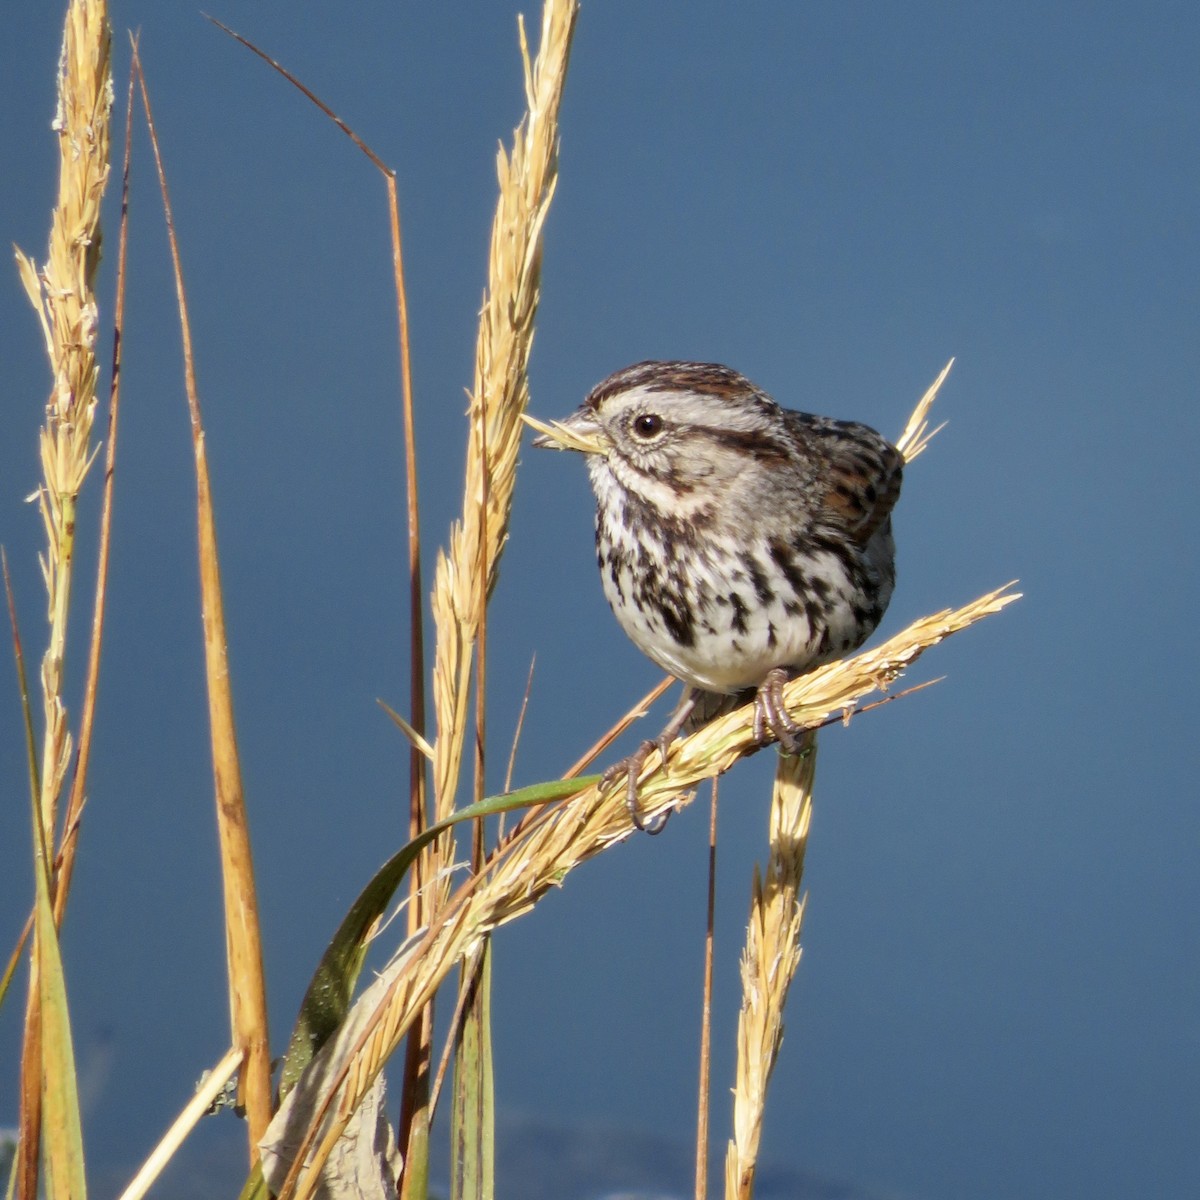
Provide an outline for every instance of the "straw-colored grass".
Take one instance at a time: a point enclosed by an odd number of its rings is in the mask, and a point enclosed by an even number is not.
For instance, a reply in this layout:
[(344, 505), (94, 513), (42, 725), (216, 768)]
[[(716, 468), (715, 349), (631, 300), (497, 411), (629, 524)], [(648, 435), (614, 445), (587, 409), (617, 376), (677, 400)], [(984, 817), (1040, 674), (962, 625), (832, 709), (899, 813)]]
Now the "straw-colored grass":
[(816, 756), (816, 731), (807, 732), (800, 755), (779, 757), (769, 819), (769, 856), (765, 876), (755, 869), (752, 887), (751, 909), (741, 967), (743, 998), (737, 1026), (737, 1051), (732, 1136), (726, 1155), (726, 1200), (748, 1200), (752, 1193), (768, 1085), (783, 1038), (783, 1014), (788, 992), (800, 959), (800, 935), (804, 906), (800, 887), (811, 816)]
[[(485, 871), (454, 893), (420, 946), (383, 995), (339, 1073), (333, 1118), (314, 1156), (312, 1164), (322, 1164), (371, 1083), (427, 1001), (457, 963), (473, 952), (481, 940), (498, 926), (525, 913), (549, 890), (560, 885), (575, 867), (633, 833), (621, 785), (603, 792), (596, 784), (530, 824), (495, 855)], [(859, 699), (893, 682), (927, 648), (1015, 601), (1017, 594), (1002, 588), (956, 610), (947, 610), (916, 622), (880, 646), (816, 670), (789, 683), (783, 691), (788, 711), (797, 724), (813, 728), (833, 716), (850, 717)], [(639, 778), (639, 794), (647, 820), (670, 808), (684, 808), (694, 797), (694, 785), (733, 766), (740, 758), (759, 749), (753, 734), (753, 704), (716, 720), (670, 748), (665, 763), (652, 754)], [(297, 1173), (296, 1190), (283, 1192), (285, 1198), (310, 1196), (316, 1184), (316, 1165)]]
[(507, 535), (522, 427), (521, 416), (528, 404), (528, 365), (540, 288), (541, 234), (557, 180), (559, 111), (578, 6), (573, 0), (547, 0), (536, 62), (531, 63), (522, 27), (522, 50), (528, 113), (515, 133), (511, 156), (498, 149), (497, 166), (500, 193), (492, 228), (487, 287), (479, 325), (474, 384), (469, 398), (467, 451), (462, 516), (450, 530), (448, 549), (438, 555), (433, 595), (436, 636), (433, 694), (438, 733), (434, 749), (434, 785), (438, 818), (449, 814), (455, 803), (471, 693), (470, 681), (475, 640), (498, 575), (499, 560)]
[(106, 5), (100, 0), (73, 0), (66, 15), (53, 126), (59, 146), (59, 188), (51, 222), (48, 257), (40, 269), (26, 253), (15, 252), (20, 278), (39, 318), (53, 378), (39, 439), (42, 474), (36, 493), (47, 540), (40, 562), (47, 593), (48, 637), (39, 675), (44, 718), (40, 754), (31, 765), (37, 894), (21, 1072), (20, 1142), (13, 1176), (20, 1200), (33, 1200), (38, 1188), (39, 1151), (44, 1149), (49, 1194), (64, 1197), (83, 1188), (83, 1156), (70, 1029), (55, 922), (62, 919), (65, 891), (60, 894), (54, 866), (60, 800), (74, 747), (63, 693), (79, 496), (95, 455), (91, 437), (96, 408), (98, 372), (96, 350), (99, 322), (95, 286), (101, 251), (100, 208), (108, 179), (111, 105), (110, 42)]
[[(82, 1195), (83, 1167), (64, 992), (58, 967), (53, 875), (48, 869), (72, 747), (62, 689), (78, 495), (95, 453), (91, 440), (97, 388), (95, 274), (99, 256), (99, 206), (108, 172), (109, 44), (103, 3), (72, 0), (68, 14), (57, 125), (63, 172), (45, 268), (18, 254), (21, 276), (40, 316), (54, 375), (41, 441), (43, 476), (36, 492), (48, 537), (43, 563), (49, 602), (49, 637), (41, 676), (46, 734), (33, 768), (39, 874), (25, 1053), (17, 1187), (20, 1200), (37, 1196), (39, 1147), (45, 1144), (50, 1196)], [(476, 795), (482, 787), (487, 610), (508, 532), (540, 282), (542, 233), (558, 172), (558, 120), (578, 6), (575, 0), (545, 0), (536, 58), (519, 32), (528, 109), (508, 151), (497, 154), (499, 189), (468, 409), (463, 508), (436, 563), (431, 607), (436, 625), (431, 690), (436, 735), (423, 735), (421, 687), (413, 688), (414, 807), (422, 806), (424, 756), (431, 760), (432, 809), (414, 812), (414, 822), (447, 818), (458, 803), (468, 732), (474, 719)], [(430, 1005), (454, 968), (474, 963), (496, 927), (525, 913), (580, 864), (633, 834), (622, 786), (591, 785), (566, 802), (528, 816), (488, 855), (478, 835), (468, 880), (451, 892), (455, 843), (448, 833), (433, 844), (420, 866), (413, 920), (421, 928), (313, 1058), (320, 1066), (292, 1094), (309, 1097), (272, 1178), (281, 1200), (318, 1195), (334, 1179), (325, 1166), (345, 1149), (344, 1134), (380, 1096), (381, 1071), (411, 1030), (422, 1075), (428, 1074)], [(808, 732), (806, 753), (779, 760), (771, 813), (768, 862), (753, 881), (751, 915), (743, 961), (733, 1133), (726, 1160), (727, 1198), (751, 1196), (768, 1084), (782, 1039), (784, 1002), (798, 962), (803, 902), (800, 889), (815, 769), (815, 729), (834, 719), (850, 720), (863, 699), (892, 685), (926, 648), (1008, 605), (1017, 594), (1001, 588), (961, 607), (923, 618), (880, 645), (792, 680), (783, 691), (788, 712)], [(221, 1062), (222, 1078), (240, 1064), (253, 1161), (273, 1104), (268, 1076), (264, 992), (221, 605), (216, 540), (179, 254), (172, 232), (196, 466), (203, 606), (213, 754), (226, 886), (233, 1047)], [(691, 804), (697, 787), (758, 750), (751, 705), (722, 716), (646, 760), (637, 781), (645, 818)], [(192, 1101), (130, 1192), (141, 1196), (200, 1114), (203, 1103)], [(949, 366), (918, 405), (898, 445), (910, 462), (929, 444), (928, 410)], [(368, 150), (389, 179), (404, 375), (409, 361), (393, 174)], [(415, 591), (420, 589), (414, 461), (409, 461), (410, 566)], [(405, 1140), (404, 1195), (418, 1195), (425, 1150)], [(405, 1104), (417, 1136), (427, 1130), (429, 1093), (406, 1084)], [(491, 1162), (485, 1149), (474, 1190), (490, 1193)], [(40, 1137), (42, 1096), (53, 1117), (54, 1137)], [(405, 424), (412, 445), (412, 391), (406, 386)], [(486, 1038), (476, 1045), (487, 1090)], [(422, 640), (414, 623), (414, 660)], [(488, 1137), (486, 1116), (475, 1133)]]
[(41, 670), (46, 728), (41, 754), (40, 803), (43, 832), (51, 844), (56, 830), (57, 804), (68, 767), (72, 743), (63, 696), (63, 678), (74, 559), (78, 498), (95, 454), (90, 438), (96, 409), (98, 372), (96, 346), (99, 324), (95, 285), (101, 250), (100, 209), (109, 174), (109, 141), (112, 94), (107, 6), (97, 0), (75, 0), (67, 13), (59, 78), (58, 104), (54, 120), (60, 159), (59, 195), (52, 216), (48, 258), (41, 269), (22, 251), (16, 253), (20, 276), (41, 323), (53, 379), (40, 439), (42, 478), (36, 493), (48, 543), (41, 562), (48, 597), (49, 639)]
[(165, 170), (136, 42), (133, 47), (133, 66), (143, 104), (162, 200), (173, 270), (183, 350), (185, 390), (190, 418), (197, 496), (197, 531), (206, 688), (224, 903), (228, 996), (233, 1046), (243, 1053), (238, 1097), (246, 1113), (250, 1162), (255, 1162), (272, 1113), (272, 1096), (266, 992), (254, 868), (234, 715), (228, 646), (206, 438), (197, 383), (180, 248), (175, 230)]
[[(433, 821), (452, 813), (458, 793), (475, 671), (475, 799), (484, 795), (486, 616), (508, 530), (522, 428), (520, 417), (529, 403), (528, 368), (540, 288), (542, 230), (554, 192), (558, 167), (558, 119), (578, 6), (576, 0), (546, 0), (536, 58), (531, 61), (523, 20), (519, 24), (527, 113), (514, 133), (511, 152), (497, 151), (499, 195), (491, 232), (487, 284), (479, 321), (474, 376), (468, 407), (468, 437), (461, 518), (452, 525), (446, 549), (438, 554), (432, 596), (435, 636), (432, 699), (437, 732), (433, 747)], [(453, 838), (447, 834), (432, 846), (418, 869), (412, 927), (434, 920), (447, 894), (447, 868), (454, 856)], [(404, 1116), (424, 1102), (421, 1064), (426, 1061), (432, 1014), (427, 1012), (418, 1035), (421, 1045), (409, 1048)], [(468, 1018), (474, 1045), (484, 1035), (474, 1026), (485, 1018), (486, 992), (476, 990), (467, 971), (464, 986), (475, 995)], [(483, 854), (482, 824), (474, 836), (476, 862)]]

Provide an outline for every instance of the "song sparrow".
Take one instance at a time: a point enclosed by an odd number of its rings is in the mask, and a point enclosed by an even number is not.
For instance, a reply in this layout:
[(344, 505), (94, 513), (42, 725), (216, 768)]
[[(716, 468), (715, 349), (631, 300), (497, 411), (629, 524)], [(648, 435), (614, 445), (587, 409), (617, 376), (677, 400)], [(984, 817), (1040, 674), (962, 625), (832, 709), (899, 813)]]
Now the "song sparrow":
[(533, 444), (583, 451), (596, 499), (596, 546), (604, 594), (624, 630), (644, 654), (687, 686), (682, 701), (663, 734), (606, 773), (606, 779), (627, 775), (629, 812), (640, 829), (636, 776), (656, 744), (663, 752), (697, 708), (715, 711), (714, 698), (756, 691), (755, 732), (758, 741), (776, 737), (785, 751), (794, 752), (800, 731), (783, 706), (782, 686), (790, 677), (856, 649), (877, 628), (895, 584), (890, 514), (901, 488), (903, 456), (868, 426), (783, 409), (745, 377), (716, 363), (646, 361), (627, 367), (597, 384), (577, 411)]

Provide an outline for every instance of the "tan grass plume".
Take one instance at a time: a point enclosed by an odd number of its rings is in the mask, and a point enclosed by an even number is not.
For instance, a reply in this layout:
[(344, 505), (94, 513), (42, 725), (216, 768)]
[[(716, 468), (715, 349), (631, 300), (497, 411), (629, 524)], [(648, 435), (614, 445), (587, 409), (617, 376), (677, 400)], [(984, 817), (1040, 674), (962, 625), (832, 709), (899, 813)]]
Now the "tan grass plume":
[(39, 270), (29, 256), (15, 250), (21, 280), (40, 320), (53, 377), (39, 444), (43, 474), (36, 493), (46, 532), (47, 550), (41, 561), (48, 596), (49, 640), (41, 671), (46, 720), (41, 773), (41, 816), (48, 845), (52, 843), (57, 804), (72, 747), (62, 689), (74, 555), (77, 500), (95, 454), (91, 439), (97, 401), (96, 345), (99, 323), (95, 284), (101, 253), (100, 209), (109, 174), (110, 117), (113, 98), (110, 68), (110, 35), (105, 4), (96, 0), (74, 0), (67, 14), (59, 70), (58, 103), (52, 127), (58, 139), (60, 167), (58, 199), (53, 213), (47, 261)]
[(726, 1154), (726, 1200), (748, 1200), (752, 1193), (768, 1085), (783, 1038), (783, 1015), (787, 994), (800, 960), (800, 935), (804, 905), (800, 887), (811, 816), (816, 754), (816, 731), (807, 732), (800, 755), (779, 757), (770, 811), (769, 854), (765, 875), (755, 869), (747, 934), (741, 964), (743, 998), (737, 1026), (737, 1052), (733, 1118), (734, 1134)]
[(469, 401), (469, 428), (462, 516), (451, 528), (447, 550), (438, 554), (432, 600), (436, 631), (433, 695), (437, 726), (433, 772), (437, 817), (450, 813), (457, 789), (471, 692), (470, 681), (474, 649), (486, 598), (494, 587), (508, 527), (522, 425), (519, 417), (529, 403), (527, 370), (540, 288), (541, 234), (557, 180), (558, 116), (578, 6), (575, 0), (546, 0), (536, 61), (531, 62), (522, 24), (521, 44), (528, 112), (515, 133), (511, 155), (500, 148), (496, 157), (500, 192), (492, 229), (487, 288), (480, 317), (474, 382)]

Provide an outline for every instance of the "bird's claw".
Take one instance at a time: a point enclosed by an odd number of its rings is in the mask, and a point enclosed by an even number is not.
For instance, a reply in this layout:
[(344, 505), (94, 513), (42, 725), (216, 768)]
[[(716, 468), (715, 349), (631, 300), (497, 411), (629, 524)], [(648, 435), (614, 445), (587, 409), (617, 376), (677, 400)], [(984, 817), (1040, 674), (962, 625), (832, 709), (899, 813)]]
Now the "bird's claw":
[(778, 741), (782, 753), (789, 756), (799, 753), (804, 729), (794, 721), (788, 712), (783, 700), (782, 689), (788, 678), (786, 671), (782, 668), (774, 668), (769, 672), (756, 692), (754, 707), (753, 736), (757, 743), (764, 744), (772, 737)]
[(626, 805), (634, 826), (640, 831), (653, 835), (661, 834), (670, 816), (670, 809), (650, 822), (643, 819), (638, 799), (637, 788), (639, 775), (648, 757), (657, 749), (662, 755), (665, 763), (667, 749), (672, 741), (661, 736), (656, 740), (649, 740), (642, 743), (632, 754), (605, 770), (601, 778), (601, 789), (606, 789), (624, 775), (626, 780)]
[(665, 769), (669, 748), (678, 737), (694, 708), (699, 694), (695, 689), (685, 687), (683, 695), (667, 725), (655, 740), (643, 742), (633, 754), (610, 767), (602, 774), (601, 787), (605, 789), (624, 774), (627, 782), (626, 804), (633, 824), (639, 830), (652, 835), (660, 833), (665, 827), (671, 812), (669, 808), (652, 822), (643, 821), (637, 793), (638, 777), (647, 759), (657, 748)]

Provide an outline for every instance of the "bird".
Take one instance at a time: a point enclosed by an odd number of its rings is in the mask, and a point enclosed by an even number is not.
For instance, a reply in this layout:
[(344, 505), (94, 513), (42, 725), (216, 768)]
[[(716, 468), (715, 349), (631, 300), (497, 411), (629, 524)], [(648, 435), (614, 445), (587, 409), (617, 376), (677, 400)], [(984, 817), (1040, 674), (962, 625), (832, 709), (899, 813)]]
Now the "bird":
[(637, 774), (656, 746), (663, 752), (686, 725), (755, 696), (754, 737), (761, 745), (775, 739), (784, 753), (797, 753), (802, 732), (787, 712), (781, 693), (787, 680), (857, 649), (877, 629), (896, 583), (891, 515), (901, 490), (904, 458), (894, 446), (868, 425), (782, 408), (768, 393), (728, 366), (707, 362), (646, 360), (616, 371), (591, 389), (581, 406), (564, 420), (542, 425), (533, 445), (583, 453), (596, 503), (595, 546), (603, 592), (622, 629), (644, 655), (684, 684), (683, 697), (662, 734), (604, 773), (604, 785), (625, 775), (627, 805), (635, 827), (657, 833), (639, 814)]

